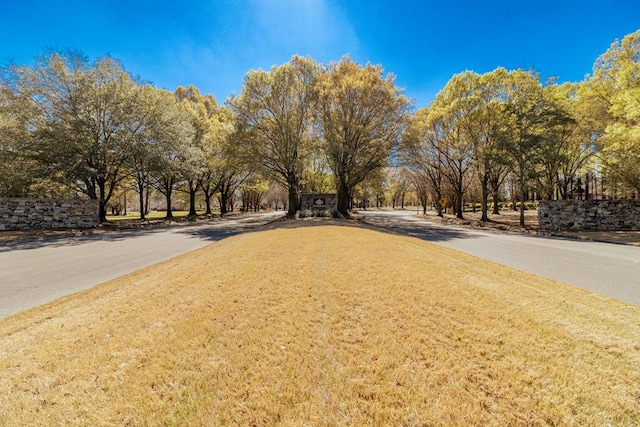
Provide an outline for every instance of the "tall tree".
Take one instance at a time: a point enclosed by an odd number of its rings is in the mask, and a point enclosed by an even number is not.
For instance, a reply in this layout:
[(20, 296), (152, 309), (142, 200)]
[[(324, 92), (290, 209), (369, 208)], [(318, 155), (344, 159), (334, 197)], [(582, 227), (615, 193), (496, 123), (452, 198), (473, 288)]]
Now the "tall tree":
[(178, 87), (175, 92), (176, 99), (180, 102), (185, 110), (189, 113), (191, 125), (193, 130), (188, 140), (184, 140), (183, 161), (187, 167), (183, 171), (183, 177), (189, 198), (189, 209), (188, 216), (196, 216), (196, 193), (201, 189), (205, 179), (213, 172), (208, 170), (209, 162), (209, 157), (215, 155), (214, 124), (218, 110), (217, 103), (212, 95), (201, 95), (197, 88), (191, 85), (187, 87)]
[(228, 103), (237, 116), (237, 130), (241, 137), (242, 154), (245, 159), (260, 166), (262, 173), (276, 180), (286, 187), (289, 195), (288, 216), (293, 217), (299, 207), (300, 180), (308, 163), (307, 160), (311, 147), (310, 133), (311, 129), (313, 98), (312, 84), (320, 69), (319, 65), (310, 58), (294, 56), (288, 63), (273, 67), (270, 71), (254, 70), (247, 73), (240, 95), (232, 97)]
[[(507, 71), (503, 68), (498, 68), (490, 72), (480, 75), (468, 72), (455, 76), (452, 80), (459, 78), (459, 101), (455, 104), (460, 111), (461, 125), (465, 134), (472, 144), (472, 156), (474, 168), (480, 182), (481, 198), (481, 221), (488, 221), (488, 201), (490, 191), (501, 184), (505, 177), (508, 170), (505, 166), (506, 160), (498, 139), (500, 133), (496, 131), (501, 125), (500, 105), (504, 100), (504, 92), (508, 77)], [(494, 199), (494, 207), (498, 207), (496, 201)]]
[[(161, 90), (149, 85), (144, 85), (139, 91), (137, 106), (137, 114), (142, 123), (142, 130), (133, 138), (129, 151), (127, 162), (130, 172), (134, 179), (136, 191), (139, 197), (141, 219), (145, 219), (147, 207), (146, 203), (151, 185), (159, 177), (171, 172), (172, 168), (168, 157), (183, 140), (190, 138), (192, 131), (190, 124), (190, 119), (185, 110), (180, 108), (174, 96), (166, 90)], [(168, 206), (168, 212), (171, 212), (169, 201)]]
[(28, 124), (33, 108), (28, 99), (18, 97), (8, 85), (1, 84), (0, 89), (0, 197), (17, 197), (26, 195), (33, 192), (33, 186), (38, 182), (36, 172), (38, 165), (28, 157), (28, 143), (29, 139)]
[(443, 157), (439, 145), (443, 139), (440, 119), (428, 108), (422, 108), (412, 117), (402, 139), (402, 155), (403, 163), (415, 174), (421, 177), (420, 183), (427, 182), (433, 199), (436, 203), (437, 215), (443, 217), (441, 201), (444, 197), (443, 184), (445, 179), (443, 169)]
[(237, 122), (235, 119), (234, 113), (231, 109), (223, 108), (219, 117), (221, 126), (220, 132), (218, 133), (219, 151), (217, 159), (211, 170), (215, 171), (212, 183), (216, 187), (218, 194), (221, 215), (227, 214), (229, 211), (233, 212), (233, 203), (234, 195), (239, 188), (248, 180), (255, 171), (255, 162), (251, 161), (247, 162), (246, 153), (246, 149), (242, 135), (236, 131), (235, 126)]
[(551, 138), (550, 129), (559, 126), (569, 120), (566, 113), (547, 97), (537, 75), (520, 70), (510, 72), (511, 83), (506, 93), (507, 101), (501, 105), (506, 124), (502, 131), (507, 133), (501, 135), (502, 147), (510, 160), (513, 172), (517, 179), (520, 198), (520, 225), (524, 226), (525, 195), (529, 181), (535, 177), (536, 170), (541, 160), (541, 151)]
[(474, 104), (468, 101), (472, 94), (475, 83), (471, 80), (477, 80), (477, 75), (470, 73), (463, 73), (455, 76), (450, 80), (442, 91), (437, 94), (436, 99), (430, 106), (431, 114), (436, 115), (440, 128), (440, 134), (441, 138), (435, 146), (440, 152), (443, 167), (442, 171), (452, 191), (453, 207), (458, 218), (463, 218), (463, 199), (470, 181), (469, 174), (473, 172), (474, 135), (469, 132), (467, 121), (471, 120), (470, 114), (477, 108)]
[(620, 41), (615, 41), (605, 53), (599, 57), (594, 65), (593, 77), (590, 78), (588, 84), (593, 94), (591, 98), (595, 105), (594, 109), (599, 109), (603, 117), (602, 122), (604, 129), (599, 139), (602, 147), (602, 159), (612, 178), (633, 191), (640, 193), (640, 30), (626, 36)]
[(137, 85), (118, 61), (104, 57), (91, 64), (83, 55), (73, 52), (59, 53), (53, 52), (40, 57), (33, 67), (25, 66), (13, 68), (15, 79), (14, 86), (19, 94), (30, 99), (38, 109), (38, 116), (31, 121), (30, 126), (33, 131), (31, 152), (36, 160), (47, 166), (52, 176), (57, 175), (64, 177), (67, 184), (73, 186), (93, 199), (99, 200), (99, 221), (106, 221), (106, 206), (119, 182), (126, 177), (125, 163), (129, 141), (141, 130), (141, 125), (134, 113)]
[(545, 86), (544, 91), (547, 98), (556, 108), (561, 117), (557, 117), (547, 128), (548, 136), (541, 150), (540, 171), (536, 176), (538, 183), (538, 190), (543, 199), (549, 200), (555, 198), (556, 191), (561, 198), (567, 198), (572, 183), (594, 157), (596, 150), (596, 145), (593, 139), (594, 135), (588, 121), (584, 119), (586, 106), (581, 95), (580, 85), (576, 83), (565, 83), (561, 85), (552, 84)]
[(190, 164), (187, 160), (190, 156), (186, 153), (188, 146), (185, 142), (192, 140), (193, 127), (190, 114), (182, 103), (178, 102), (174, 95), (166, 91), (161, 91), (165, 106), (162, 118), (158, 123), (163, 124), (154, 130), (156, 143), (158, 147), (159, 158), (153, 174), (152, 186), (166, 197), (166, 219), (173, 219), (173, 211), (172, 207), (173, 193), (181, 183), (185, 175), (189, 173)]
[(397, 147), (406, 123), (407, 115), (408, 101), (396, 86), (392, 75), (383, 76), (382, 67), (369, 64), (361, 66), (352, 61), (348, 56), (333, 64), (319, 76), (316, 86), (319, 120), (322, 137), (322, 149), (335, 176), (338, 196), (338, 211), (343, 215), (348, 215), (353, 189), (370, 174), (388, 164), (390, 156)]

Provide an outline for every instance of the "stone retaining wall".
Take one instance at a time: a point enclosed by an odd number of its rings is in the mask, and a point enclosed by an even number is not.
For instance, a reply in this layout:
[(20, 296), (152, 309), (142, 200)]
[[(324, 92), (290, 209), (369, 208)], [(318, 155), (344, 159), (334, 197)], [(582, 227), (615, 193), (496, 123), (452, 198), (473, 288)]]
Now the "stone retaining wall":
[(0, 198), (0, 230), (50, 229), (71, 228), (89, 228), (97, 226), (99, 222), (98, 213), (98, 200), (68, 200), (21, 198)]
[(337, 211), (337, 194), (315, 193), (311, 193), (307, 194), (303, 194), (301, 200), (301, 210), (310, 210), (314, 211), (319, 210), (326, 210), (330, 212)]
[(541, 201), (538, 208), (539, 229), (549, 231), (607, 231), (640, 230), (640, 201), (635, 199), (608, 199), (604, 200), (575, 200)]

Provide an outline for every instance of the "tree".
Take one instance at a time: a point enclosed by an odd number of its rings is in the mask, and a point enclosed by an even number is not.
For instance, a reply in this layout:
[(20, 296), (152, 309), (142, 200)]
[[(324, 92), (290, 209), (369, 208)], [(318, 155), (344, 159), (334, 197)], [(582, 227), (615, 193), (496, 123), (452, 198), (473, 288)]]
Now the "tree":
[(422, 175), (415, 172), (410, 172), (409, 176), (410, 184), (412, 188), (416, 195), (419, 202), (422, 207), (423, 215), (426, 215), (427, 207), (429, 200), (430, 193), (431, 189), (430, 188), (429, 181)]
[[(174, 94), (178, 101), (189, 114), (192, 131), (189, 139), (183, 141), (185, 148), (183, 152), (183, 161), (187, 167), (183, 170), (183, 178), (186, 185), (186, 191), (189, 196), (189, 216), (197, 215), (195, 203), (197, 191), (203, 188), (204, 181), (211, 178), (215, 172), (210, 168), (214, 168), (216, 163), (215, 158), (218, 152), (216, 145), (219, 141), (215, 132), (219, 130), (217, 125), (221, 125), (218, 121), (219, 108), (215, 99), (212, 95), (201, 95), (197, 88), (191, 85), (187, 87), (178, 87)], [(211, 198), (211, 187), (209, 187), (207, 201)]]
[(240, 188), (241, 189), (242, 209), (243, 212), (248, 212), (253, 209), (254, 212), (258, 212), (261, 207), (263, 197), (269, 188), (269, 182), (265, 180), (257, 174), (253, 174), (251, 178), (244, 181)]
[(37, 181), (35, 172), (38, 165), (28, 157), (28, 143), (30, 136), (28, 130), (29, 119), (33, 109), (28, 99), (16, 96), (9, 86), (1, 85), (0, 90), (0, 197), (16, 197), (23, 196), (32, 192)]
[(403, 162), (412, 172), (420, 177), (421, 182), (426, 181), (436, 204), (438, 216), (443, 217), (442, 209), (443, 205), (441, 202), (444, 198), (443, 185), (444, 180), (443, 165), (443, 157), (439, 145), (442, 138), (440, 118), (428, 108), (422, 108), (412, 117), (402, 139), (402, 146), (401, 155)]
[[(211, 214), (211, 199), (215, 194), (219, 192), (226, 181), (228, 172), (235, 175), (242, 171), (230, 169), (235, 168), (240, 168), (242, 167), (236, 160), (231, 158), (233, 152), (226, 148), (232, 143), (231, 139), (234, 132), (234, 119), (233, 114), (227, 107), (220, 107), (210, 119), (210, 130), (209, 135), (203, 147), (206, 162), (203, 170), (203, 174), (201, 182), (201, 188), (205, 197), (206, 214)], [(235, 160), (238, 164), (232, 167)]]
[(153, 185), (159, 192), (165, 196), (166, 204), (166, 219), (173, 219), (172, 206), (172, 199), (173, 193), (185, 175), (189, 173), (190, 163), (184, 160), (189, 159), (185, 142), (192, 139), (193, 128), (189, 112), (184, 108), (184, 104), (178, 102), (173, 94), (163, 91), (162, 95), (165, 99), (165, 108), (162, 119), (159, 123), (164, 123), (155, 130), (155, 142), (158, 147), (159, 156), (153, 176)]
[(308, 158), (309, 166), (305, 170), (303, 178), (303, 188), (305, 192), (312, 193), (327, 193), (333, 187), (334, 187), (332, 175), (327, 163), (327, 159), (318, 153), (314, 153)]
[(250, 163), (259, 165), (262, 173), (279, 182), (288, 189), (289, 200), (287, 216), (293, 217), (299, 208), (300, 180), (308, 164), (307, 160), (311, 147), (310, 132), (311, 128), (313, 99), (312, 84), (320, 69), (319, 65), (311, 59), (295, 56), (287, 63), (273, 68), (269, 71), (254, 70), (247, 73), (240, 95), (232, 97), (229, 101), (229, 106), (237, 114), (237, 130), (240, 136), (242, 152), (242, 157)]
[(389, 75), (383, 77), (382, 67), (369, 64), (363, 67), (357, 64), (348, 57), (344, 57), (338, 63), (333, 63), (318, 78), (316, 88), (319, 122), (322, 139), (321, 148), (327, 159), (336, 181), (338, 200), (338, 212), (343, 215), (348, 215), (352, 195), (354, 188), (376, 170), (387, 165), (391, 154), (397, 147), (406, 122), (408, 102), (395, 85), (393, 76)]
[(14, 87), (19, 95), (30, 100), (37, 109), (37, 115), (32, 118), (29, 125), (32, 130), (31, 149), (32, 158), (45, 166), (50, 176), (63, 178), (66, 184), (73, 186), (90, 197), (99, 201), (99, 221), (106, 221), (106, 205), (120, 181), (126, 177), (125, 164), (128, 144), (141, 129), (141, 123), (134, 114), (137, 85), (119, 62), (107, 57), (100, 58), (92, 64), (78, 52), (67, 52), (63, 54), (52, 52), (39, 58), (33, 67), (13, 67)]
[(392, 207), (395, 209), (400, 205), (400, 209), (404, 209), (405, 197), (410, 188), (410, 177), (407, 169), (403, 168), (392, 168), (387, 175), (389, 183), (391, 194)]
[(451, 80), (458, 79), (458, 102), (454, 104), (459, 111), (461, 124), (464, 133), (471, 142), (473, 167), (480, 183), (481, 201), (481, 221), (487, 221), (489, 192), (493, 192), (494, 198), (494, 213), (497, 213), (497, 189), (501, 184), (508, 171), (506, 164), (505, 156), (498, 139), (500, 134), (497, 130), (501, 125), (500, 105), (504, 100), (505, 88), (508, 78), (508, 72), (503, 68), (498, 68), (490, 72), (480, 75), (468, 71), (455, 77)]
[(233, 212), (233, 196), (235, 193), (251, 175), (251, 173), (238, 169), (232, 165), (227, 165), (221, 169), (216, 182), (216, 185), (218, 189), (220, 210), (221, 215), (226, 215), (229, 211)]
[[(187, 116), (184, 110), (180, 109), (174, 96), (166, 90), (161, 90), (149, 85), (145, 85), (139, 89), (138, 100), (136, 106), (138, 116), (142, 123), (142, 128), (132, 140), (127, 161), (130, 172), (134, 179), (136, 191), (139, 197), (141, 219), (145, 219), (149, 191), (155, 177), (163, 176), (172, 170), (166, 155), (173, 152), (174, 147), (191, 134)], [(167, 213), (172, 213), (169, 200)]]
[(370, 199), (375, 196), (376, 198), (376, 207), (379, 207), (381, 194), (385, 193), (386, 189), (387, 174), (385, 169), (377, 169), (377, 170), (368, 175), (366, 179), (359, 183), (354, 190), (354, 198), (359, 201), (358, 206), (365, 210), (366, 209)]
[(142, 116), (146, 116), (144, 130), (136, 135), (132, 140), (127, 161), (127, 165), (134, 181), (133, 186), (138, 194), (139, 198), (140, 219), (144, 221), (147, 211), (146, 201), (149, 189), (152, 174), (158, 167), (160, 155), (154, 138), (155, 120), (158, 114), (163, 110), (164, 106), (160, 104), (155, 96), (156, 89), (150, 86), (146, 86), (140, 90), (140, 98), (138, 106), (141, 110), (146, 110), (140, 112)]
[(544, 88), (545, 95), (551, 104), (555, 105), (558, 113), (563, 115), (557, 118), (547, 128), (548, 136), (541, 149), (540, 170), (536, 175), (538, 183), (538, 190), (543, 199), (552, 200), (556, 190), (561, 198), (568, 198), (571, 184), (595, 154), (596, 148), (593, 139), (593, 134), (587, 120), (580, 119), (585, 115), (585, 106), (583, 98), (580, 94), (580, 85), (576, 83), (566, 83), (561, 85), (554, 84), (548, 85)]
[(469, 134), (466, 122), (469, 118), (470, 112), (475, 108), (473, 104), (465, 103), (470, 94), (471, 89), (468, 80), (475, 75), (467, 73), (455, 76), (450, 80), (442, 91), (438, 93), (435, 100), (430, 107), (437, 120), (440, 127), (439, 133), (440, 139), (435, 146), (440, 152), (440, 158), (443, 166), (442, 172), (452, 190), (452, 198), (454, 210), (458, 218), (463, 218), (463, 199), (469, 182), (468, 175), (472, 172), (474, 143), (474, 138)]
[(287, 191), (283, 186), (276, 181), (270, 181), (268, 189), (264, 195), (264, 198), (271, 208), (273, 208), (277, 211), (279, 209), (279, 205), (282, 204), (284, 210), (286, 208), (286, 204), (288, 200), (288, 196)]
[(599, 110), (601, 126), (593, 131), (599, 137), (603, 162), (612, 178), (636, 192), (640, 192), (640, 30), (626, 36), (620, 41), (616, 40), (604, 54), (599, 57), (594, 65), (593, 75), (587, 83), (592, 95), (593, 109)]
[(566, 113), (546, 97), (542, 85), (536, 75), (521, 70), (517, 70), (510, 73), (511, 82), (506, 93), (507, 101), (502, 104), (502, 113), (505, 119), (505, 126), (502, 130), (501, 140), (502, 148), (511, 162), (513, 172), (516, 177), (519, 189), (520, 198), (520, 225), (525, 226), (524, 213), (525, 208), (524, 203), (528, 180), (535, 178), (535, 171), (540, 162), (542, 150), (551, 137), (549, 130), (568, 121)]

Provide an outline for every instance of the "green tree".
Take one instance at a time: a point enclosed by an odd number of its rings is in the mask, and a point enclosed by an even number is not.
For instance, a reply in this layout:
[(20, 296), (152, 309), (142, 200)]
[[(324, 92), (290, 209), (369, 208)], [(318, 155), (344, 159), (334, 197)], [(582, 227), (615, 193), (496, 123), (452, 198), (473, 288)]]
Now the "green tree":
[[(189, 121), (189, 117), (184, 110), (180, 108), (174, 96), (166, 90), (161, 90), (149, 85), (144, 85), (139, 91), (136, 107), (138, 116), (142, 125), (142, 130), (135, 135), (131, 142), (127, 159), (128, 168), (135, 182), (135, 187), (139, 200), (141, 219), (144, 219), (148, 208), (146, 201), (155, 177), (162, 176), (172, 170), (167, 154), (174, 152), (174, 147), (190, 137), (192, 131)], [(171, 212), (169, 202), (167, 213)]]
[(424, 188), (424, 181), (430, 190), (433, 199), (436, 203), (437, 215), (443, 217), (443, 204), (439, 202), (444, 199), (444, 190), (443, 186), (445, 178), (444, 173), (443, 156), (439, 146), (443, 138), (441, 130), (440, 119), (437, 115), (433, 114), (430, 108), (422, 108), (416, 112), (410, 121), (406, 131), (403, 133), (401, 155), (404, 164), (416, 175), (420, 177), (419, 181)]
[(338, 199), (338, 212), (347, 216), (354, 188), (376, 170), (388, 164), (390, 156), (397, 147), (406, 123), (409, 102), (395, 85), (394, 77), (390, 75), (384, 77), (382, 67), (369, 64), (363, 67), (355, 63), (349, 57), (345, 57), (338, 62), (331, 64), (318, 78), (316, 86), (319, 123), (322, 137), (322, 149), (335, 176)]
[(504, 100), (505, 87), (508, 79), (508, 72), (503, 68), (498, 68), (490, 72), (480, 75), (470, 72), (466, 72), (460, 75), (461, 81), (458, 85), (461, 87), (458, 108), (462, 127), (465, 134), (472, 144), (472, 152), (473, 166), (480, 184), (482, 221), (488, 220), (488, 202), (490, 191), (494, 196), (494, 213), (497, 213), (497, 189), (502, 183), (509, 169), (506, 164), (505, 154), (498, 139), (501, 134), (497, 131), (501, 125), (500, 105)]
[(553, 84), (545, 86), (544, 91), (546, 96), (550, 103), (556, 106), (558, 116), (547, 128), (548, 135), (540, 153), (540, 171), (536, 175), (538, 186), (538, 190), (543, 199), (552, 200), (555, 192), (562, 198), (568, 198), (571, 184), (593, 158), (596, 153), (596, 146), (593, 140), (593, 133), (589, 125), (588, 121), (579, 119), (584, 116), (585, 103), (580, 94), (580, 85), (576, 83), (566, 83), (561, 85)]
[(0, 88), (0, 197), (14, 197), (25, 196), (33, 191), (33, 187), (38, 181), (37, 177), (38, 165), (28, 157), (28, 142), (30, 138), (28, 127), (30, 116), (33, 112), (32, 106), (27, 99), (19, 97), (7, 86), (3, 84)]
[(211, 214), (211, 200), (214, 195), (223, 189), (231, 189), (232, 187), (227, 186), (228, 178), (242, 175), (242, 165), (236, 159), (231, 157), (234, 154), (226, 148), (232, 143), (231, 139), (234, 132), (234, 119), (233, 114), (227, 107), (220, 107), (210, 119), (210, 130), (209, 135), (203, 147), (206, 163), (204, 169), (201, 186), (203, 192), (205, 197), (206, 214)]
[(33, 67), (25, 66), (13, 67), (14, 86), (18, 94), (30, 100), (37, 109), (37, 113), (29, 123), (32, 133), (30, 153), (39, 163), (45, 165), (50, 177), (62, 177), (66, 183), (99, 202), (99, 221), (106, 221), (106, 206), (116, 187), (126, 176), (125, 162), (130, 141), (142, 128), (139, 118), (134, 115), (137, 85), (118, 61), (104, 56), (91, 64), (83, 55), (73, 52), (59, 53), (53, 52), (40, 57)]
[(190, 157), (188, 152), (189, 146), (184, 142), (192, 140), (193, 127), (190, 114), (183, 103), (178, 102), (174, 95), (162, 90), (165, 108), (162, 118), (158, 123), (162, 125), (155, 129), (155, 143), (158, 147), (159, 158), (154, 169), (152, 186), (166, 197), (166, 219), (173, 218), (172, 200), (174, 192), (190, 172), (191, 165), (188, 160)]
[(566, 123), (569, 119), (566, 113), (546, 96), (542, 85), (536, 75), (521, 70), (517, 70), (510, 73), (511, 82), (506, 93), (507, 100), (502, 104), (502, 112), (505, 120), (501, 138), (502, 148), (506, 154), (511, 164), (512, 171), (516, 178), (520, 197), (520, 225), (525, 226), (524, 212), (525, 208), (524, 203), (525, 195), (529, 181), (534, 178), (542, 157), (542, 151), (553, 137), (551, 130)]
[(463, 199), (470, 181), (469, 174), (473, 172), (474, 149), (476, 148), (476, 135), (469, 131), (469, 122), (473, 120), (472, 114), (478, 108), (475, 102), (469, 102), (478, 79), (476, 74), (467, 72), (453, 76), (442, 91), (438, 93), (435, 100), (430, 106), (431, 114), (435, 115), (440, 128), (439, 133), (440, 139), (435, 146), (440, 152), (440, 158), (443, 166), (442, 172), (452, 190), (452, 198), (454, 210), (458, 218), (463, 218)]
[(589, 79), (587, 84), (591, 93), (592, 111), (596, 111), (600, 118), (600, 126), (595, 128), (601, 149), (601, 158), (612, 180), (616, 181), (635, 192), (640, 192), (640, 30), (626, 36), (620, 41), (615, 41), (605, 53), (598, 58), (594, 65), (593, 76)]
[(228, 103), (237, 116), (237, 129), (241, 142), (240, 149), (241, 157), (254, 164), (259, 165), (262, 173), (279, 182), (287, 188), (289, 197), (287, 216), (293, 217), (299, 207), (300, 180), (308, 164), (307, 159), (311, 150), (310, 132), (312, 127), (313, 99), (312, 84), (320, 69), (319, 65), (311, 59), (295, 56), (287, 63), (273, 68), (269, 71), (253, 70), (246, 75), (240, 95), (232, 97)]
[(313, 153), (308, 160), (309, 166), (305, 170), (303, 178), (303, 188), (305, 192), (312, 193), (325, 193), (329, 192), (331, 188), (335, 188), (333, 181), (333, 177), (327, 163), (327, 159), (317, 153)]
[(181, 103), (183, 108), (188, 112), (192, 129), (189, 139), (183, 141), (184, 146), (182, 160), (185, 165), (182, 176), (189, 198), (189, 216), (196, 216), (196, 194), (202, 188), (204, 181), (213, 172), (207, 169), (211, 165), (209, 161), (211, 156), (215, 155), (216, 151), (212, 144), (216, 142), (213, 135), (214, 131), (213, 127), (218, 110), (217, 104), (212, 95), (201, 95), (197, 88), (191, 85), (187, 87), (178, 87), (175, 92), (176, 99)]

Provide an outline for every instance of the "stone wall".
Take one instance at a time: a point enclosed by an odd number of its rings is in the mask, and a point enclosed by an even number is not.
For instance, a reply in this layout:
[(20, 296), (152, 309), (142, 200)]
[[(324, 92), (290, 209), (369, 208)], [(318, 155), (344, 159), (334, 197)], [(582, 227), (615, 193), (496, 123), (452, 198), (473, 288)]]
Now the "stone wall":
[(640, 201), (635, 199), (607, 199), (605, 200), (575, 200), (541, 201), (538, 208), (539, 229), (549, 231), (565, 231), (569, 230), (576, 231), (605, 231), (640, 230)]
[(301, 200), (301, 210), (327, 210), (331, 212), (337, 211), (337, 194), (332, 194), (310, 193), (308, 194), (303, 194)]
[(71, 228), (89, 228), (97, 226), (99, 222), (98, 213), (98, 200), (68, 200), (21, 198), (0, 198), (0, 230), (50, 229)]

